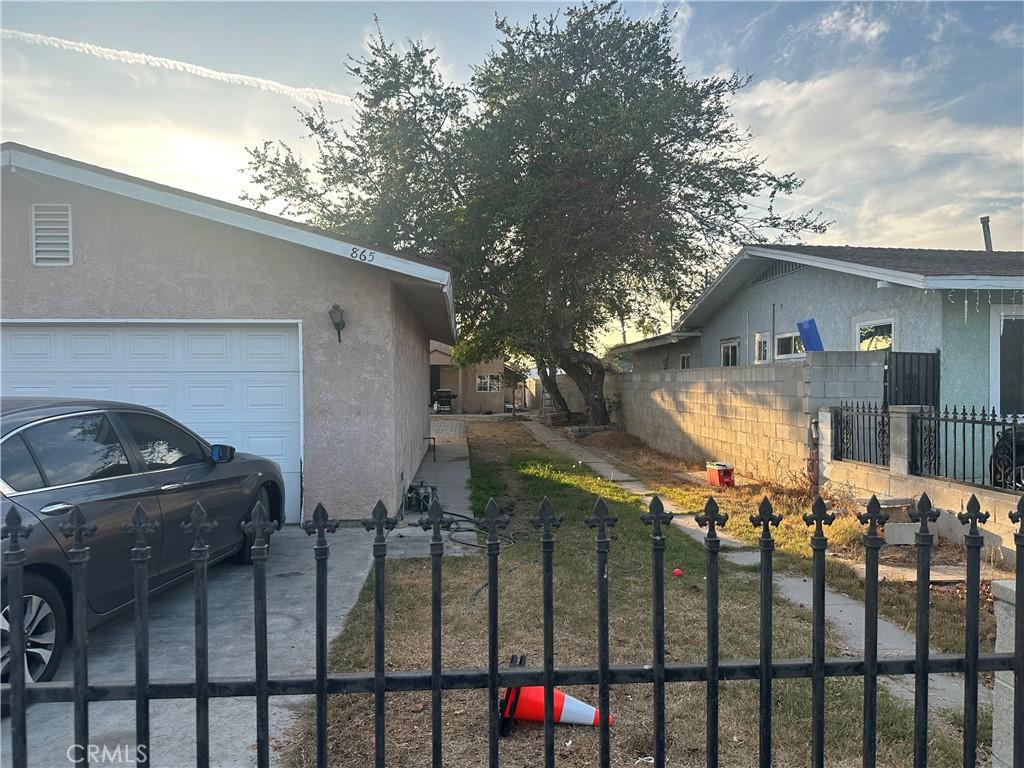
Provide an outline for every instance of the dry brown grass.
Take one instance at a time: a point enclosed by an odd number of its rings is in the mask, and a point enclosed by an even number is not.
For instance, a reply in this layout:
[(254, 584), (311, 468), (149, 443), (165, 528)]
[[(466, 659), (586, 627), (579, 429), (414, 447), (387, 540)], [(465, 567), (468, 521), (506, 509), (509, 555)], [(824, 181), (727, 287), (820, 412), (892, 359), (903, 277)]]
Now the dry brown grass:
[[(606, 497), (620, 522), (613, 530), (610, 563), (610, 632), (613, 664), (648, 664), (651, 644), (649, 532), (639, 519), (642, 509), (634, 497), (540, 448), (517, 424), (474, 422), (470, 434), (474, 482), (484, 484), (513, 519), (507, 531), (512, 542), (501, 555), (500, 620), (501, 656), (524, 652), (532, 666), (541, 659), (541, 576), (537, 536), (529, 522), (542, 496), (547, 495), (565, 520), (557, 535), (555, 567), (555, 650), (558, 665), (593, 664), (596, 658), (594, 535), (583, 523), (598, 493)], [(483, 558), (467, 557), (444, 561), (443, 658), (445, 667), (486, 666), (486, 564)], [(429, 563), (422, 559), (387, 563), (387, 665), (390, 670), (429, 669)], [(705, 644), (704, 550), (677, 531), (668, 531), (666, 569), (683, 568), (683, 576), (666, 583), (666, 654), (669, 661), (702, 662)], [(725, 565), (721, 577), (722, 659), (757, 659), (757, 584), (751, 571)], [(443, 702), (445, 766), (485, 766), (487, 730), (485, 691), (445, 691)], [(402, 768), (430, 765), (430, 694), (416, 693), (387, 696), (388, 765)], [(626, 685), (611, 689), (613, 764), (631, 767), (651, 755), (652, 707), (650, 685)], [(698, 684), (672, 684), (667, 695), (668, 755), (671, 766), (704, 766), (705, 687)], [(723, 683), (720, 736), (723, 765), (743, 767), (757, 765), (757, 689), (755, 683)], [(332, 696), (329, 709), (331, 765), (367, 766), (373, 754), (373, 699), (363, 696)], [(808, 681), (778, 681), (775, 686), (776, 766), (807, 766), (810, 702)], [(841, 767), (859, 765), (861, 685), (857, 680), (828, 681), (828, 765)], [(334, 671), (372, 669), (372, 578), (349, 618), (345, 632), (333, 642), (330, 663)], [(879, 766), (909, 765), (912, 713), (883, 694), (880, 701)], [(811, 629), (806, 611), (781, 600), (776, 604), (775, 646), (778, 659), (808, 655)], [(559, 726), (556, 732), (558, 765), (577, 767), (597, 765), (597, 730)], [(542, 728), (525, 723), (501, 743), (502, 766), (532, 768), (542, 763)], [(955, 726), (936, 717), (933, 727), (933, 766), (954, 765), (959, 753)], [(307, 713), (286, 749), (287, 764), (296, 768), (315, 764), (310, 717)], [(567, 689), (581, 699), (596, 702), (596, 690), (587, 687)]]

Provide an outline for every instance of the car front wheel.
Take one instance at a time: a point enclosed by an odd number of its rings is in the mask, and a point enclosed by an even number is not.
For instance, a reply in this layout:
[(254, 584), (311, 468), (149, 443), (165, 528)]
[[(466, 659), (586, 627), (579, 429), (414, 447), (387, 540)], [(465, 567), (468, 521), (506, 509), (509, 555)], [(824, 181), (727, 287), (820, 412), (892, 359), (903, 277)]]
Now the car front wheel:
[[(26, 682), (43, 682), (51, 680), (57, 669), (67, 641), (68, 625), (64, 601), (59, 591), (48, 579), (27, 572), (24, 576), (23, 603)], [(9, 682), (11, 656), (10, 637), (10, 609), (7, 598), (7, 583), (4, 587), (3, 609), (0, 613), (0, 672), (3, 682)]]

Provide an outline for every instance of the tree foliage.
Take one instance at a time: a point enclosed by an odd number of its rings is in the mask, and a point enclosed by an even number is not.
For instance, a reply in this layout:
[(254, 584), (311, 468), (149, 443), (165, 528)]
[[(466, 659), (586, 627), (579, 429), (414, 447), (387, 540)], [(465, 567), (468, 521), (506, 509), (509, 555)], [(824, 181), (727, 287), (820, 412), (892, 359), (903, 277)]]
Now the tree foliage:
[(763, 242), (823, 230), (824, 225), (813, 213), (786, 215), (776, 210), (776, 199), (794, 192), (802, 182), (791, 173), (776, 174), (750, 149), (751, 137), (734, 122), (729, 103), (747, 81), (735, 75), (689, 78), (673, 50), (670, 13), (635, 20), (614, 3), (590, 2), (520, 25), (497, 18), (498, 43), (464, 86), (445, 81), (432, 51), (416, 41), (399, 50), (378, 32), (364, 58), (350, 62), (348, 69), (360, 82), (355, 119), (343, 126), (328, 121), (320, 108), (300, 113), (319, 153), (308, 165), (284, 144), (267, 143), (251, 150), (250, 177), (263, 191), (253, 202), (283, 201), (288, 212), (324, 226), (449, 263), (456, 276), (461, 360), (476, 360), (511, 355), (532, 359), (544, 370), (562, 368), (580, 388), (592, 423), (608, 419), (603, 396), (604, 365), (594, 352), (598, 338), (609, 325), (652, 326), (662, 297), (684, 307), (709, 267), (740, 242)]

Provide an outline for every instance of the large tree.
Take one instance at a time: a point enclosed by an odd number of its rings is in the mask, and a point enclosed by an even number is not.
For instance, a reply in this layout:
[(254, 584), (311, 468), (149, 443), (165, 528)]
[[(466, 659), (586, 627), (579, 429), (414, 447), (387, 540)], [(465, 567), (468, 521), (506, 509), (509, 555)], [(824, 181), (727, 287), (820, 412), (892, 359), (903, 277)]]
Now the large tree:
[(600, 336), (610, 325), (651, 325), (666, 298), (683, 305), (708, 267), (739, 242), (760, 242), (824, 229), (813, 214), (784, 215), (775, 210), (775, 198), (792, 192), (802, 183), (792, 174), (774, 174), (750, 148), (750, 136), (734, 122), (729, 102), (747, 81), (735, 75), (690, 79), (673, 51), (670, 13), (634, 20), (614, 3), (586, 3), (521, 26), (497, 19), (498, 43), (464, 87), (446, 82), (430, 49), (414, 41), (402, 52), (378, 34), (365, 57), (348, 66), (361, 83), (355, 120), (339, 128), (315, 109), (301, 115), (317, 144), (319, 155), (307, 166), (286, 145), (269, 143), (251, 150), (251, 178), (265, 190), (256, 203), (279, 197), (292, 212), (319, 224), (408, 249), (450, 264), (456, 276), (460, 336), (459, 355), (466, 361), (513, 354), (535, 360), (546, 381), (560, 367), (579, 386), (591, 424), (608, 421), (603, 391), (605, 368), (595, 349)]

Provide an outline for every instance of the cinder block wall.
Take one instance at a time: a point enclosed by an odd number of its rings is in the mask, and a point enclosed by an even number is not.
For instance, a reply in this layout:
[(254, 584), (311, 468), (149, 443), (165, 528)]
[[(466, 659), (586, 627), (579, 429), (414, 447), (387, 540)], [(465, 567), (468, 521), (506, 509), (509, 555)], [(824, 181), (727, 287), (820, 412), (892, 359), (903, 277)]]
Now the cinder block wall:
[(843, 401), (881, 403), (883, 394), (884, 352), (822, 352), (809, 354), (801, 361), (752, 366), (645, 372), (615, 375), (612, 384), (621, 399), (621, 410), (615, 415), (626, 431), (659, 450), (696, 462), (711, 460), (732, 463), (740, 474), (780, 484), (802, 483), (809, 454), (809, 426), (822, 406), (837, 405)]

